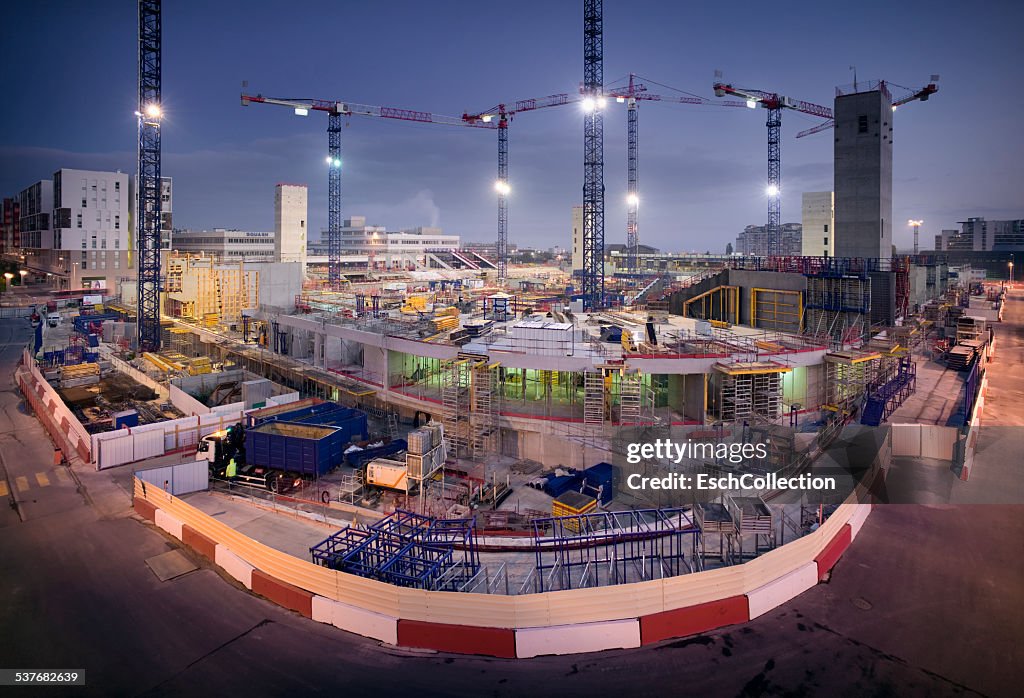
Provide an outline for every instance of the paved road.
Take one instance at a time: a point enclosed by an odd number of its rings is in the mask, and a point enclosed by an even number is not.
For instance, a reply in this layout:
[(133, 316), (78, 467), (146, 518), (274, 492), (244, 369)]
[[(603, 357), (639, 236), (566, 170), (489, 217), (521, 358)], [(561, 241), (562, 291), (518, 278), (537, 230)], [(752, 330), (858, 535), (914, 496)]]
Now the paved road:
[[(639, 650), (515, 661), (444, 655), (391, 648), (309, 621), (245, 592), (197, 559), (200, 570), (160, 583), (143, 562), (179, 544), (131, 517), (126, 494), (106, 475), (75, 466), (83, 491), (56, 479), (49, 486), (33, 487), (23, 502), (23, 519), (7, 507), (0, 508), (0, 658), (6, 667), (86, 669), (88, 685), (81, 694), (104, 696), (282, 695), (347, 691), (383, 696), (647, 695), (1018, 695), (1024, 667), (1024, 558), (1018, 553), (1024, 530), (1021, 508), (890, 506), (877, 508), (830, 581), (748, 625)], [(53, 470), (29, 444), (46, 441), (42, 429), (21, 411), (7, 381), (1, 403), (19, 441), (4, 442), (6, 478)], [(15, 345), (28, 330), (0, 322), (4, 381), (12, 369)], [(39, 690), (34, 693), (64, 695), (67, 690)]]

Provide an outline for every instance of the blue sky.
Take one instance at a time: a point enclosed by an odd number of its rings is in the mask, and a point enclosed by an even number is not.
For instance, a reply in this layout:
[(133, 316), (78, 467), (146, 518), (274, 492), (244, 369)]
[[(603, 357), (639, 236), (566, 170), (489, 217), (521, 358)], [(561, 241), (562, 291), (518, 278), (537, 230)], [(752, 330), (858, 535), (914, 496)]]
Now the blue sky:
[[(311, 229), (326, 226), (325, 114), (301, 118), (278, 106), (240, 106), (241, 81), (267, 96), (329, 98), (457, 115), (507, 101), (576, 90), (582, 75), (581, 1), (485, 3), (463, 1), (185, 2), (164, 3), (164, 173), (175, 178), (175, 226), (270, 230), (273, 225), (273, 185), (280, 180), (309, 184)], [(605, 77), (608, 84), (632, 72), (692, 93), (710, 96), (716, 68), (733, 84), (772, 91), (831, 106), (835, 86), (852, 82), (851, 64), (861, 79), (881, 78), (914, 87), (940, 73), (939, 93), (928, 102), (910, 104), (895, 119), (894, 219), (923, 218), (922, 241), (970, 215), (1024, 218), (1020, 75), (1024, 56), (1019, 34), (1024, 12), (1015, 2), (699, 3), (605, 0)], [(128, 0), (87, 3), (37, 1), (13, 6), (0, 18), (0, 52), (6, 107), (0, 114), (0, 192), (7, 196), (62, 166), (133, 171), (135, 154), (136, 4)], [(640, 112), (640, 241), (670, 250), (721, 250), (745, 225), (765, 223), (766, 146), (765, 111), (644, 103)], [(351, 117), (343, 132), (343, 212), (392, 228), (436, 224), (469, 240), (495, 237), (495, 132)], [(520, 114), (510, 126), (510, 240), (521, 244), (569, 246), (570, 208), (582, 198), (582, 116), (572, 105)], [(799, 113), (783, 114), (782, 221), (800, 221), (800, 193), (832, 187), (832, 142), (829, 132), (797, 140), (794, 134), (818, 122)], [(625, 110), (613, 104), (605, 120), (606, 243), (623, 242), (625, 235)], [(909, 247), (911, 231), (897, 225), (896, 245)]]

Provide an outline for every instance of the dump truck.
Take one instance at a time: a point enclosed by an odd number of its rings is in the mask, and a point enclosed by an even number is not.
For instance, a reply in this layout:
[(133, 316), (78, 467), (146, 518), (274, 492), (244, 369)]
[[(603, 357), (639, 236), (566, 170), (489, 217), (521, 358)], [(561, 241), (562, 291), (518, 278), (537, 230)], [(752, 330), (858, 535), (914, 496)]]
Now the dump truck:
[(241, 423), (203, 437), (198, 444), (196, 459), (208, 461), (212, 478), (242, 483), (276, 492), (285, 491), (301, 484), (304, 478), (313, 479), (326, 474), (341, 464), (344, 458), (344, 449), (353, 437), (367, 437), (365, 413), (327, 403), (320, 403), (319, 408), (323, 423), (318, 424), (305, 407), (291, 413), (278, 413), (276, 417), (291, 417), (297, 421), (271, 419), (246, 427)]

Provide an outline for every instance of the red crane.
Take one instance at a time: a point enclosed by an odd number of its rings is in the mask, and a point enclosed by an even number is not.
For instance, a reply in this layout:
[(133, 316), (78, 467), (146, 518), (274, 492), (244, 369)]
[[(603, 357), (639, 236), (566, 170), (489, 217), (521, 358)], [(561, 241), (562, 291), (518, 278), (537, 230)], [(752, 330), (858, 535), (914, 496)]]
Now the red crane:
[(421, 111), (391, 107), (367, 105), (337, 100), (297, 99), (287, 99), (241, 94), (241, 106), (247, 106), (251, 103), (270, 104), (291, 108), (298, 116), (308, 116), (310, 111), (319, 111), (328, 113), (328, 154), (326, 159), (328, 166), (328, 264), (330, 285), (336, 289), (341, 283), (341, 117), (354, 115), (444, 125), (494, 129), (495, 125), (483, 121), (471, 123), (459, 117), (447, 116)]
[(496, 120), (498, 132), (498, 164), (495, 188), (498, 195), (498, 230), (496, 250), (498, 273), (498, 285), (504, 284), (507, 274), (508, 244), (507, 197), (511, 190), (508, 181), (508, 123), (516, 113), (563, 105), (583, 100), (582, 95), (573, 95), (566, 93), (561, 93), (539, 98), (520, 100), (509, 103), (501, 103), (487, 110), (476, 113), (464, 113), (462, 119), (466, 125), (487, 125), (493, 128)]
[(794, 99), (771, 92), (740, 88), (721, 82), (714, 82), (715, 97), (730, 95), (745, 98), (747, 107), (754, 108), (760, 106), (768, 110), (767, 126), (768, 130), (768, 184), (766, 190), (768, 201), (768, 255), (779, 255), (779, 231), (781, 220), (781, 160), (780, 153), (781, 113), (784, 108), (831, 120), (834, 116), (830, 108), (812, 103)]

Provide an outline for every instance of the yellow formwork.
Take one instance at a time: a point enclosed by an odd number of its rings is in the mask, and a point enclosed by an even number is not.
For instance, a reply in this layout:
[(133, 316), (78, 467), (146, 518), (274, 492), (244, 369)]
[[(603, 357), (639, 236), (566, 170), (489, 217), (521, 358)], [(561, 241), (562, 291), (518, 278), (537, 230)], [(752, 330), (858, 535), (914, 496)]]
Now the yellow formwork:
[[(802, 331), (804, 319), (803, 292), (797, 291), (763, 288), (751, 288), (750, 297), (750, 326), (768, 329), (786, 329), (793, 330), (794, 321), (797, 333)], [(770, 324), (762, 325), (757, 324), (762, 316), (767, 316)], [(781, 302), (786, 298), (792, 298), (793, 302)], [(764, 296), (771, 296), (767, 300)]]
[(739, 298), (739, 286), (718, 286), (683, 302), (683, 317), (697, 317), (689, 313), (693, 306), (698, 306), (701, 310), (699, 319), (708, 320), (721, 326), (739, 323), (738, 311), (740, 303)]

